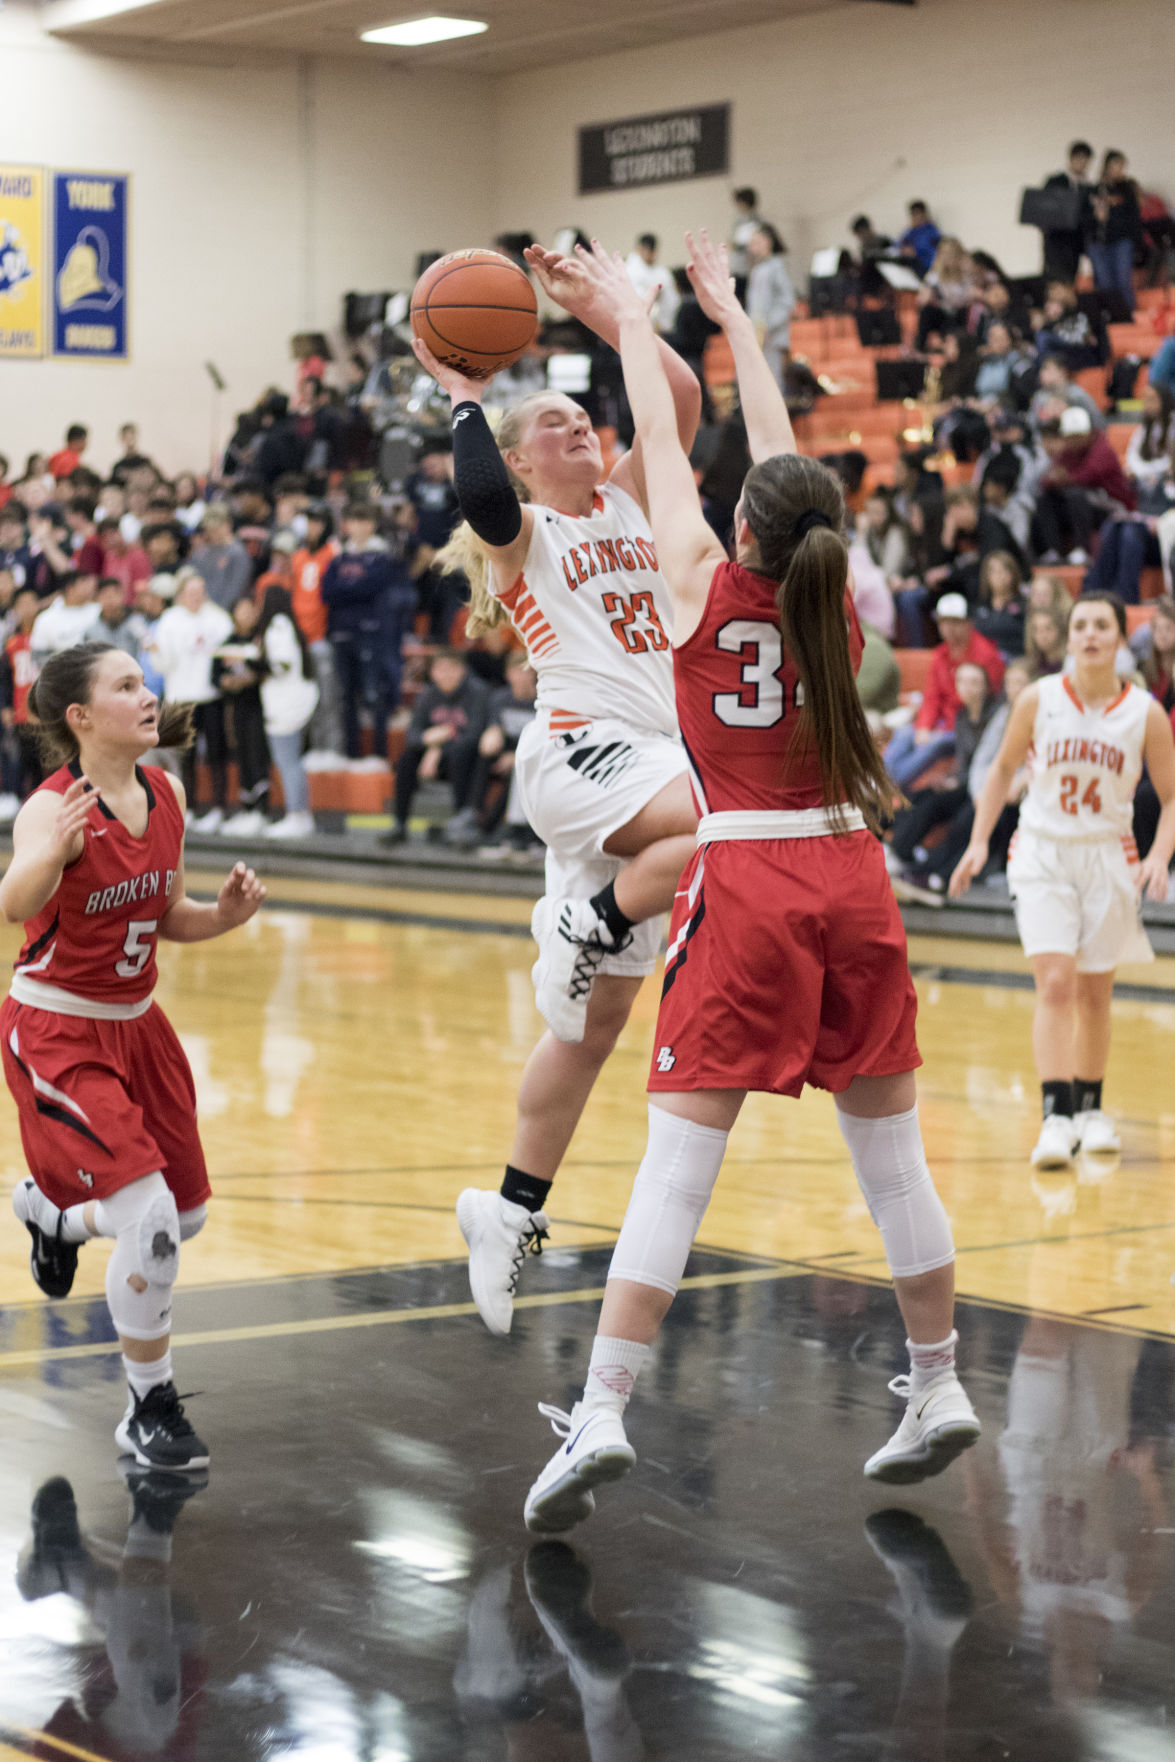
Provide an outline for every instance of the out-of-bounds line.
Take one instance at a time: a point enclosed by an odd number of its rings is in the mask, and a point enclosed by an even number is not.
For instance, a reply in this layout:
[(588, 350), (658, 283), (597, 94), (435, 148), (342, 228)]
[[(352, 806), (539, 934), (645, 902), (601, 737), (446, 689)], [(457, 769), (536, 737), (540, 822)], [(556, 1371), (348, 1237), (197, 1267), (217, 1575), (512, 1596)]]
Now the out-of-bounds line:
[[(294, 900), (271, 895), (269, 903), (272, 909), (330, 918), (368, 920), (397, 926), (452, 930), (464, 934), (502, 934), (510, 937), (529, 940), (532, 936), (529, 923), (454, 917), (418, 912), (398, 911), (394, 909), (305, 899)], [(193, 890), (190, 896), (205, 903), (213, 901), (217, 895), (201, 890)]]
[[(27, 1730), (18, 1727), (0, 1726), (0, 1736), (12, 1738), (25, 1745), (37, 1746), (37, 1752), (44, 1754), (39, 1747), (47, 1746), (66, 1756), (79, 1759), (79, 1762), (109, 1762), (108, 1758), (56, 1736), (39, 1730)], [(0, 1762), (9, 1757), (18, 1758), (23, 1762), (36, 1752), (27, 1748), (19, 1750), (7, 1747), (0, 1750)]]
[[(1028, 991), (1033, 990), (1034, 982), (1031, 973), (1020, 971), (1006, 971), (918, 962), (909, 964), (912, 977), (928, 982), (952, 983)], [(1114, 989), (1115, 1000), (1175, 1003), (1175, 989), (1116, 981)]]
[[(316, 1318), (172, 1335), (172, 1346), (184, 1348), (235, 1343), (426, 1321), (449, 1320), (478, 1314), (477, 1307), (472, 1301), (353, 1315)], [(87, 1343), (75, 1346), (36, 1348), (0, 1354), (0, 1370), (38, 1364), (112, 1355), (122, 1351), (117, 1341)], [(809, 1269), (789, 1264), (683, 1278), (680, 1289), (705, 1290), (734, 1285), (760, 1283), (804, 1276)], [(604, 1286), (561, 1292), (525, 1295), (515, 1299), (515, 1309), (543, 1308), (602, 1300), (605, 1293)]]

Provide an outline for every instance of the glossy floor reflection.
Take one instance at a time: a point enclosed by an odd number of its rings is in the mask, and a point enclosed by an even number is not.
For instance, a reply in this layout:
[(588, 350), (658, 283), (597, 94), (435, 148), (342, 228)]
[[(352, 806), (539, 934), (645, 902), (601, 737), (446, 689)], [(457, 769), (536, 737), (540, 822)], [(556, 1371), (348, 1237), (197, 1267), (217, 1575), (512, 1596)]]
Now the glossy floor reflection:
[(1122, 1331), (968, 1303), (960, 1309), (961, 1363), (986, 1429), (978, 1446), (938, 1480), (896, 1493), (865, 1483), (860, 1466), (897, 1418), (886, 1380), (904, 1367), (901, 1330), (887, 1289), (743, 1257), (700, 1254), (630, 1411), (638, 1468), (566, 1542), (534, 1542), (520, 1525), (523, 1493), (552, 1446), (535, 1401), (569, 1403), (581, 1378), (606, 1251), (545, 1255), (508, 1342), (493, 1341), (468, 1312), (462, 1268), (447, 1264), (289, 1279), (265, 1289), (193, 1292), (183, 1300), (183, 1383), (214, 1456), (209, 1484), (184, 1499), (161, 1477), (120, 1474), (111, 1434), (122, 1394), (97, 1302), (62, 1305), (59, 1337), (0, 1387), (6, 1470), (0, 1481), (0, 1755), (206, 1762), (627, 1762), (893, 1758), (897, 1762), (1149, 1762), (1172, 1755), (1175, 1606), (1171, 1569), (1175, 1344)]

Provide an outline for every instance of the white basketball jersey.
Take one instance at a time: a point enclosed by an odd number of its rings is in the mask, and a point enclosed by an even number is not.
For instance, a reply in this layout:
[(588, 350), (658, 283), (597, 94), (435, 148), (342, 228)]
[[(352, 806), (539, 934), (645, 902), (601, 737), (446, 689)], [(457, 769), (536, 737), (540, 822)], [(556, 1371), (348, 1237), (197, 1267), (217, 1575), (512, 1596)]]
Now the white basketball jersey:
[(540, 708), (588, 718), (612, 717), (660, 733), (677, 734), (671, 654), (672, 610), (668, 588), (661, 574), (649, 524), (636, 500), (609, 482), (595, 491), (592, 514), (580, 518), (536, 504), (531, 542), (521, 574), (507, 590), (496, 594), (525, 642), (538, 678), (537, 700)]
[(1038, 703), (1030, 760), (1030, 785), (1020, 813), (1020, 828), (1058, 840), (1122, 839), (1132, 834), (1132, 802), (1142, 769), (1149, 694), (1130, 683), (1107, 705), (1097, 712), (1083, 705), (1071, 677), (1060, 674), (1045, 677), (1037, 683)]

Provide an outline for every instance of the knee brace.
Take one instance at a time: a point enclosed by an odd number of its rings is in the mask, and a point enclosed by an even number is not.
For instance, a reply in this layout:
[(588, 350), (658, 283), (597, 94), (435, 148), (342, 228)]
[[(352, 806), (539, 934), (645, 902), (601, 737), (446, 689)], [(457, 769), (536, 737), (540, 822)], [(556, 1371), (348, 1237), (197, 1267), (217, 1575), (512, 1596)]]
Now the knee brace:
[(649, 1143), (637, 1177), (607, 1276), (650, 1285), (674, 1296), (681, 1279), (691, 1246), (709, 1202), (723, 1159), (729, 1133), (692, 1122), (649, 1104)]
[(890, 1271), (894, 1277), (913, 1277), (948, 1264), (954, 1259), (953, 1239), (948, 1217), (932, 1181), (925, 1155), (916, 1107), (902, 1114), (869, 1119), (851, 1115), (838, 1109), (838, 1121), (853, 1162), (854, 1171), (872, 1217), (881, 1234)]
[[(106, 1295), (118, 1334), (138, 1340), (156, 1340), (171, 1332), (172, 1289), (177, 1275), (181, 1234), (179, 1215), (174, 1196), (159, 1171), (132, 1183), (95, 1205), (95, 1222), (100, 1235), (113, 1237), (115, 1244), (106, 1270)], [(137, 1290), (131, 1280), (145, 1283), (145, 1290)]]
[(192, 1209), (178, 1213), (179, 1234), (181, 1242), (189, 1240), (202, 1230), (207, 1220), (207, 1204), (202, 1204)]

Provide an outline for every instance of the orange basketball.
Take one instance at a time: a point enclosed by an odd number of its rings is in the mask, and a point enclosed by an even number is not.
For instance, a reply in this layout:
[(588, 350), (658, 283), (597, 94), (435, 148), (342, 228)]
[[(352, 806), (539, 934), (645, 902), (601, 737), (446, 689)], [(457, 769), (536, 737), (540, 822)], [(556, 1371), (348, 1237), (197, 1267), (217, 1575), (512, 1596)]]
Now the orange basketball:
[(537, 299), (527, 275), (505, 255), (489, 249), (469, 249), (444, 255), (429, 267), (419, 279), (412, 293), (410, 315), (413, 331), (442, 363), (472, 379), (486, 380), (518, 359), (533, 340), (537, 329)]

